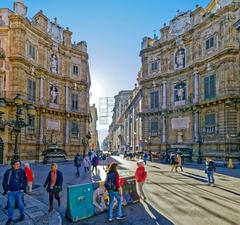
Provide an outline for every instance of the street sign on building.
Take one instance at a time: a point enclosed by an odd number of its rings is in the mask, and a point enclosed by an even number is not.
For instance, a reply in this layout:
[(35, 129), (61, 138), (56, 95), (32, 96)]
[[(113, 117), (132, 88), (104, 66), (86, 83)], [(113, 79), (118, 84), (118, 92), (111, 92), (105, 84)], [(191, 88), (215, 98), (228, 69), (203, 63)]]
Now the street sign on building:
[(100, 125), (110, 125), (113, 113), (114, 103), (114, 98), (112, 97), (103, 97), (99, 99), (99, 121)]

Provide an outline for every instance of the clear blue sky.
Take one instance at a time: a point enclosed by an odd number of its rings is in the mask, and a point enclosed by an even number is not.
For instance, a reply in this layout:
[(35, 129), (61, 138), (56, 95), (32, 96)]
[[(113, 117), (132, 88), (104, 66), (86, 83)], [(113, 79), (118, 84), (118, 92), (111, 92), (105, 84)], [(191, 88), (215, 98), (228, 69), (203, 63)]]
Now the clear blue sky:
[[(92, 83), (92, 94), (91, 103), (96, 102), (97, 106), (99, 97), (113, 96), (123, 89), (132, 89), (136, 80), (136, 76), (140, 66), (140, 61), (139, 54), (141, 41), (144, 36), (153, 36), (153, 30), (156, 30), (158, 34), (164, 23), (168, 23), (175, 15), (178, 8), (182, 11), (190, 10), (194, 10), (196, 4), (205, 7), (210, 0), (67, 0), (26, 0), (24, 1), (28, 8), (28, 17), (30, 18), (42, 8), (46, 16), (52, 19), (57, 16), (59, 24), (65, 27), (68, 26), (73, 33), (73, 41), (87, 40), (88, 45), (88, 49), (90, 60), (90, 67)], [(0, 0), (0, 7), (6, 7), (12, 9), (14, 0)]]

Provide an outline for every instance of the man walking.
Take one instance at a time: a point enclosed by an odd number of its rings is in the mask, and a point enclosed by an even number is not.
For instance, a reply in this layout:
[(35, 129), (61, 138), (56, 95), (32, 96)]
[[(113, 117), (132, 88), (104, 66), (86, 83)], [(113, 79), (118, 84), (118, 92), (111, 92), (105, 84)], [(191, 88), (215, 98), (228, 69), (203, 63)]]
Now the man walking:
[(7, 225), (13, 224), (13, 218), (15, 203), (16, 202), (18, 206), (20, 214), (20, 219), (18, 220), (22, 221), (25, 219), (24, 212), (23, 194), (26, 193), (27, 180), (26, 175), (23, 169), (20, 168), (20, 161), (16, 160), (15, 160), (11, 162), (12, 168), (7, 170), (4, 175), (2, 184), (4, 192), (4, 194), (7, 194), (8, 200), (8, 220), (6, 224)]
[(77, 171), (76, 170), (76, 175), (78, 178), (80, 174), (79, 173), (79, 167), (81, 167), (81, 163), (82, 159), (79, 153), (77, 153), (74, 159), (74, 166), (76, 167)]

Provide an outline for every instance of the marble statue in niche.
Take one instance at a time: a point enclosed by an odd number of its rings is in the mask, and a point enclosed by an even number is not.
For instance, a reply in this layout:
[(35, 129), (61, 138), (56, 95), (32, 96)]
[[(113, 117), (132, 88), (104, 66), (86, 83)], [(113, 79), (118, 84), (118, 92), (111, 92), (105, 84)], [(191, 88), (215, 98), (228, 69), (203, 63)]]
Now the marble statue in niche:
[(186, 100), (186, 83), (184, 81), (180, 81), (182, 82), (177, 83), (174, 88), (174, 100), (175, 102), (179, 101), (183, 101)]
[(177, 142), (178, 144), (182, 144), (183, 142), (183, 131), (182, 130), (178, 130), (177, 133)]
[(58, 104), (58, 96), (59, 92), (58, 94), (58, 88), (55, 86), (53, 84), (50, 88), (50, 103), (57, 104)]
[(56, 73), (57, 75), (58, 71), (58, 59), (57, 55), (53, 53), (51, 56), (51, 60), (49, 61), (51, 61), (51, 65), (50, 69), (52, 73)]
[(175, 54), (175, 67), (176, 69), (180, 69), (185, 68), (185, 66), (186, 62), (185, 64), (186, 58), (186, 53), (184, 48), (182, 48), (178, 50)]

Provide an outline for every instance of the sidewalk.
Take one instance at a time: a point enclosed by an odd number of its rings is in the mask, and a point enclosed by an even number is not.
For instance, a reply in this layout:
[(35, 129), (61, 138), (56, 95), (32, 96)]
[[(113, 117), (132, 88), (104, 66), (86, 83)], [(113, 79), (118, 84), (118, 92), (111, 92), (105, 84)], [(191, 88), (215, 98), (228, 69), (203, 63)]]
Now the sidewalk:
[[(13, 224), (20, 225), (60, 225), (62, 224), (62, 220), (60, 215), (55, 209), (52, 213), (48, 213), (48, 206), (47, 206), (39, 201), (27, 195), (25, 195), (25, 220), (20, 222), (16, 222)], [(0, 225), (5, 225), (8, 219), (7, 215), (7, 211), (5, 208), (7, 204), (7, 197), (5, 196), (0, 195)], [(17, 220), (19, 217), (19, 211), (17, 208), (14, 212), (14, 220)]]

